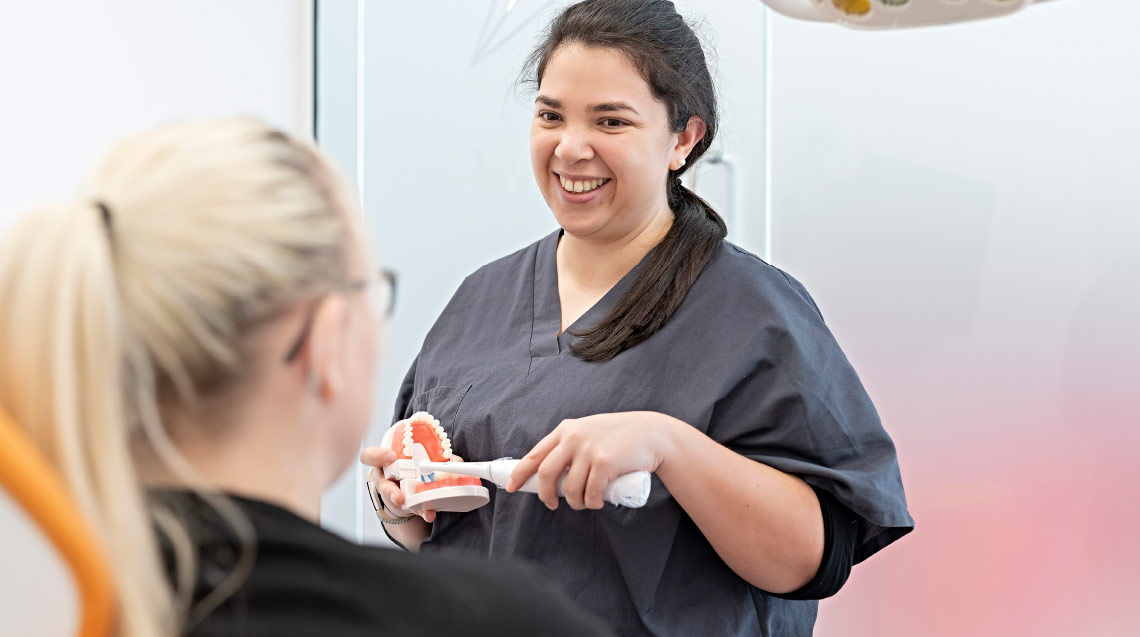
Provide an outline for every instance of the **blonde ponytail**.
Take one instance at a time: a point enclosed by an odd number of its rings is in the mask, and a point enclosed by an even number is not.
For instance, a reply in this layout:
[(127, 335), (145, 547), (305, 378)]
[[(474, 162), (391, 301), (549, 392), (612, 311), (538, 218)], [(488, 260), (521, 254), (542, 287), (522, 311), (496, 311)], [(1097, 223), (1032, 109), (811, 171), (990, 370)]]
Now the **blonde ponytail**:
[[(248, 332), (344, 274), (349, 229), (356, 221), (343, 181), (321, 153), (247, 118), (169, 125), (132, 138), (116, 147), (95, 172), (77, 203), (48, 207), (20, 219), (0, 239), (0, 405), (22, 425), (56, 465), (101, 542), (115, 571), (119, 615), (116, 634), (124, 637), (174, 635), (185, 628), (189, 607), (175, 595), (164, 570), (155, 526), (164, 529), (180, 566), (193, 566), (186, 539), (170, 516), (149, 506), (141, 477), (145, 463), (155, 461), (188, 484), (202, 485), (169, 441), (170, 413), (197, 414), (210, 399), (238, 387), (249, 372)], [(252, 531), (227, 500), (211, 498), (240, 539), (250, 540)], [(233, 577), (196, 614), (208, 612), (237, 586), (253, 555), (243, 555)], [(185, 570), (179, 575), (183, 588), (192, 583)]]
[(52, 207), (24, 218), (6, 233), (0, 252), (0, 296), (5, 302), (0, 328), (0, 402), (31, 435), (62, 473), (83, 517), (92, 524), (112, 564), (120, 610), (118, 635), (173, 635), (175, 627), (170, 595), (161, 570), (157, 547), (131, 456), (123, 389), (124, 338), (107, 236), (99, 211), (88, 203)]

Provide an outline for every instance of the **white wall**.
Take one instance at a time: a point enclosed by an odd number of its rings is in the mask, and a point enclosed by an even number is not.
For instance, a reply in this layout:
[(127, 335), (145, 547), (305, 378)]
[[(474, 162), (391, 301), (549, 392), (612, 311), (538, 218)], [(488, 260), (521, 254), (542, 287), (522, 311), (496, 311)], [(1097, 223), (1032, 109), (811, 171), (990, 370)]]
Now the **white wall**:
[(101, 0), (43, 0), (35, 2), (5, 1), (0, 19), (0, 230), (18, 214), (37, 202), (69, 196), (101, 152), (122, 135), (168, 120), (239, 113), (257, 115), (293, 133), (311, 135), (312, 2), (308, 0)]

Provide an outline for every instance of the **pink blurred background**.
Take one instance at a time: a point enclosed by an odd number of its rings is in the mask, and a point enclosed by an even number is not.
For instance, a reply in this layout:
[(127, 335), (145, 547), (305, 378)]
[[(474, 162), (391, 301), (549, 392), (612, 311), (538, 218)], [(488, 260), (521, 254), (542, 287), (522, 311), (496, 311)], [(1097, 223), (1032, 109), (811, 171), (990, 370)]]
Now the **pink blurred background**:
[(818, 636), (1140, 636), (1140, 549), (1134, 539), (1140, 519), (1140, 183), (1140, 38), (1134, 37), (1140, 4), (1129, 0), (1071, 0), (1034, 7), (1008, 18), (970, 25), (877, 34), (826, 30), (776, 17), (771, 24), (772, 260), (807, 284), (868, 388), (897, 444), (916, 531), (856, 569), (846, 589), (821, 605)]

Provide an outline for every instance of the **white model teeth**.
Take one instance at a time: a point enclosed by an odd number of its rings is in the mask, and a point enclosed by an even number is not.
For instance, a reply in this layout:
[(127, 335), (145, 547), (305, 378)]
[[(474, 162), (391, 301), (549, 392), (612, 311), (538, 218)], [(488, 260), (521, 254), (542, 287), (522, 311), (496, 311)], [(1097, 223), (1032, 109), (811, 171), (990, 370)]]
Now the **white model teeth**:
[(560, 175), (559, 176), (560, 181), (564, 190), (575, 193), (589, 192), (605, 184), (610, 179), (596, 179), (581, 181), (570, 180)]
[(414, 441), (413, 439), (412, 424), (418, 422), (429, 424), (438, 439), (443, 450), (443, 456), (445, 461), (450, 461), (452, 457), (451, 441), (442, 427), (439, 420), (434, 418), (428, 412), (417, 412), (409, 418), (405, 427), (403, 436), (405, 453), (410, 455), (410, 449)]

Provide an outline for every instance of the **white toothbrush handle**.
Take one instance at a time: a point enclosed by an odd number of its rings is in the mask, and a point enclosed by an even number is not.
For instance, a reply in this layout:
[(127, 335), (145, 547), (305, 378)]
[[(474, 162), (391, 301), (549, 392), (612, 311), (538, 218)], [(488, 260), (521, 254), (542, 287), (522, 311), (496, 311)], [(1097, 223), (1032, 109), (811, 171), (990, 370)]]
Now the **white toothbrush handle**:
[[(608, 484), (603, 494), (604, 500), (618, 506), (633, 508), (640, 508), (646, 504), (650, 490), (651, 481), (649, 471), (635, 471), (618, 476)], [(518, 460), (500, 460), (495, 462), (496, 466), (492, 468), (494, 477), (492, 481), (501, 486), (505, 485)], [(533, 493), (538, 493), (537, 485), (538, 475), (533, 475), (517, 490)], [(565, 475), (557, 483), (557, 493), (559, 497), (565, 497), (562, 488)]]

